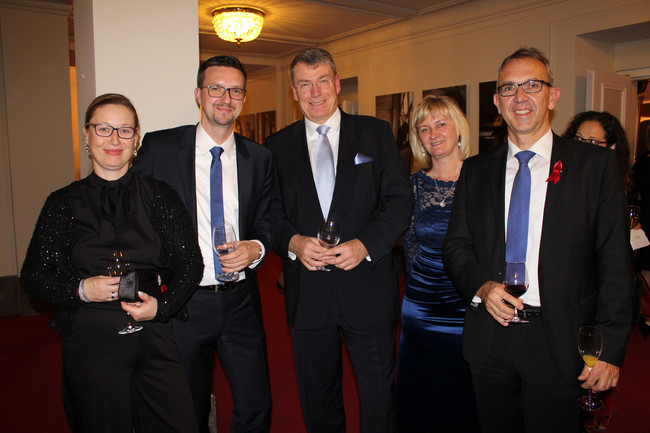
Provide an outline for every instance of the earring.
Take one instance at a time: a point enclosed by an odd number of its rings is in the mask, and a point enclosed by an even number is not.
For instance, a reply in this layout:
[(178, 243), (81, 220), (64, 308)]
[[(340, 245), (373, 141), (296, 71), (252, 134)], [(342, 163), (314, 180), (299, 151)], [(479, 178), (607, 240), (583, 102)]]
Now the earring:
[(134, 148), (133, 153), (134, 156), (137, 156), (137, 148)]
[(86, 152), (89, 152), (89, 146), (87, 140), (85, 142), (85, 148)]

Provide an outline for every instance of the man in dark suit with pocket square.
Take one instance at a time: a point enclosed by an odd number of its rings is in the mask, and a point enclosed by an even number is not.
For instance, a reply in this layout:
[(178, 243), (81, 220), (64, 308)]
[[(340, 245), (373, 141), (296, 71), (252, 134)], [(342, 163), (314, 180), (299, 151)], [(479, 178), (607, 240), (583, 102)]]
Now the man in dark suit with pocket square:
[[(321, 49), (305, 49), (295, 57), (290, 67), (291, 85), (294, 98), (300, 105), (304, 118), (269, 137), (266, 144), (274, 153), (275, 178), (271, 211), (273, 248), (284, 260), (287, 317), (291, 330), (298, 385), (305, 424), (309, 433), (346, 432), (342, 393), (341, 340), (344, 336), (353, 363), (360, 397), (361, 433), (395, 432), (396, 428), (393, 388), (395, 364), (396, 325), (399, 312), (398, 279), (393, 247), (408, 225), (413, 205), (409, 182), (388, 123), (372, 117), (347, 115), (338, 108), (339, 80), (331, 54)], [(341, 229), (340, 244), (330, 249), (321, 246), (315, 235), (327, 217), (339, 219)]]
[[(499, 70), (494, 102), (508, 126), (508, 142), (466, 160), (461, 171), (443, 250), (445, 268), (467, 305), (463, 341), (463, 353), (470, 366), (482, 432), (575, 433), (579, 428), (578, 399), (581, 387), (601, 391), (616, 386), (632, 320), (629, 231), (622, 179), (618, 169), (615, 153), (605, 148), (566, 140), (555, 135), (550, 127), (550, 113), (560, 97), (560, 90), (554, 86), (549, 61), (535, 48), (521, 48), (505, 59)], [(602, 354), (592, 369), (587, 369), (578, 352), (578, 328), (585, 325), (594, 325), (603, 335)], [(528, 289), (519, 299), (507, 292), (501, 272), (506, 261), (525, 262)], [(528, 323), (513, 324), (514, 306)]]

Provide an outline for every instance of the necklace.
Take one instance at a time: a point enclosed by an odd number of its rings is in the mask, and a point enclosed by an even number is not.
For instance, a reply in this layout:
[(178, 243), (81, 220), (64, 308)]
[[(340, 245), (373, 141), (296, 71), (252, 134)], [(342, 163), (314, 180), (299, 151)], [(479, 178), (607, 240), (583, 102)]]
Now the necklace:
[(452, 186), (448, 192), (447, 197), (444, 197), (439, 187), (435, 178), (433, 178), (437, 193), (442, 199), (439, 204), (441, 208), (445, 207), (446, 203), (446, 200), (450, 194), (449, 191), (454, 191), (457, 180), (453, 182)]

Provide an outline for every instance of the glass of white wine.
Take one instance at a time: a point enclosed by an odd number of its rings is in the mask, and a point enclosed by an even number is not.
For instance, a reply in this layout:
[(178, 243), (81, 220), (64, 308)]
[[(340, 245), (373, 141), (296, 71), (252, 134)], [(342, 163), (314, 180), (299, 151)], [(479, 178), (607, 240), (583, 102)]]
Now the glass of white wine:
[[(217, 225), (213, 228), (212, 243), (213, 250), (218, 256), (222, 256), (231, 253), (235, 250), (234, 246), (225, 247), (226, 244), (231, 244), (237, 241), (237, 239), (234, 228), (228, 224)], [(217, 276), (217, 280), (225, 283), (234, 282), (239, 279), (239, 272), (233, 272), (231, 273), (220, 271)]]
[[(584, 326), (579, 328), (578, 345), (578, 350), (589, 370), (595, 365), (601, 355), (603, 343), (601, 333), (594, 326)], [(593, 393), (589, 387), (587, 394), (578, 400), (579, 407), (588, 411), (594, 411), (601, 407), (602, 403)]]
[[(317, 237), (320, 245), (325, 248), (331, 248), (335, 246), (339, 243), (341, 235), (341, 231), (340, 220), (333, 218), (328, 218), (321, 226), (318, 232)], [(317, 267), (318, 270), (323, 271), (331, 271), (333, 267), (329, 266)]]

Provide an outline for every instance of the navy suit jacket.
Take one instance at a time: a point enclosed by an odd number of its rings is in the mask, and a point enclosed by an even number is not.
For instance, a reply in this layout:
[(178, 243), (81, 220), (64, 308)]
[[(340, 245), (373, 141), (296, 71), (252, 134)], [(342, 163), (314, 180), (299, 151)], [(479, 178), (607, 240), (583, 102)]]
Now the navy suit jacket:
[[(622, 365), (632, 318), (631, 252), (624, 190), (614, 152), (588, 144), (569, 141), (554, 135), (550, 169), (560, 160), (563, 166), (558, 183), (548, 182), (543, 220), (538, 270), (543, 320), (552, 356), (564, 380), (574, 385), (583, 365), (577, 350), (577, 333), (580, 326), (594, 324), (602, 331), (604, 343), (601, 360), (618, 366)], [(507, 149), (506, 144), (468, 159), (464, 163), (457, 186), (452, 211), (445, 241), (443, 258), (446, 270), (468, 306), (482, 284), (488, 281), (499, 281), (498, 274), (505, 261), (505, 178)], [(466, 311), (463, 347), (463, 353), (469, 362), (479, 363), (487, 353), (498, 324), (480, 303)]]
[(398, 280), (393, 247), (408, 225), (413, 207), (411, 188), (392, 133), (387, 122), (369, 116), (353, 116), (342, 112), (335, 186), (329, 215), (341, 221), (341, 243), (357, 238), (364, 244), (372, 261), (363, 260), (356, 268), (349, 271), (335, 269), (331, 272), (308, 271), (299, 260), (288, 259), (288, 243), (294, 235), (316, 236), (323, 219), (309, 158), (304, 118), (268, 137), (267, 144), (274, 154), (275, 178), (271, 210), (273, 241), (273, 248), (285, 261), (284, 267), (288, 324), (298, 329), (317, 329), (326, 322), (335, 295), (346, 321), (354, 328), (365, 328), (395, 319), (399, 312)]
[[(170, 129), (146, 133), (132, 168), (135, 172), (164, 181), (176, 189), (189, 213), (196, 230), (197, 226), (195, 167), (196, 125), (188, 125)], [(239, 239), (243, 240), (258, 239), (268, 252), (270, 247), (270, 226), (268, 216), (272, 187), (272, 155), (269, 150), (235, 132), (237, 164), (239, 210)], [(246, 279), (250, 288), (252, 301), (260, 323), (262, 322), (261, 303), (255, 271), (259, 265), (254, 269), (245, 268)]]

